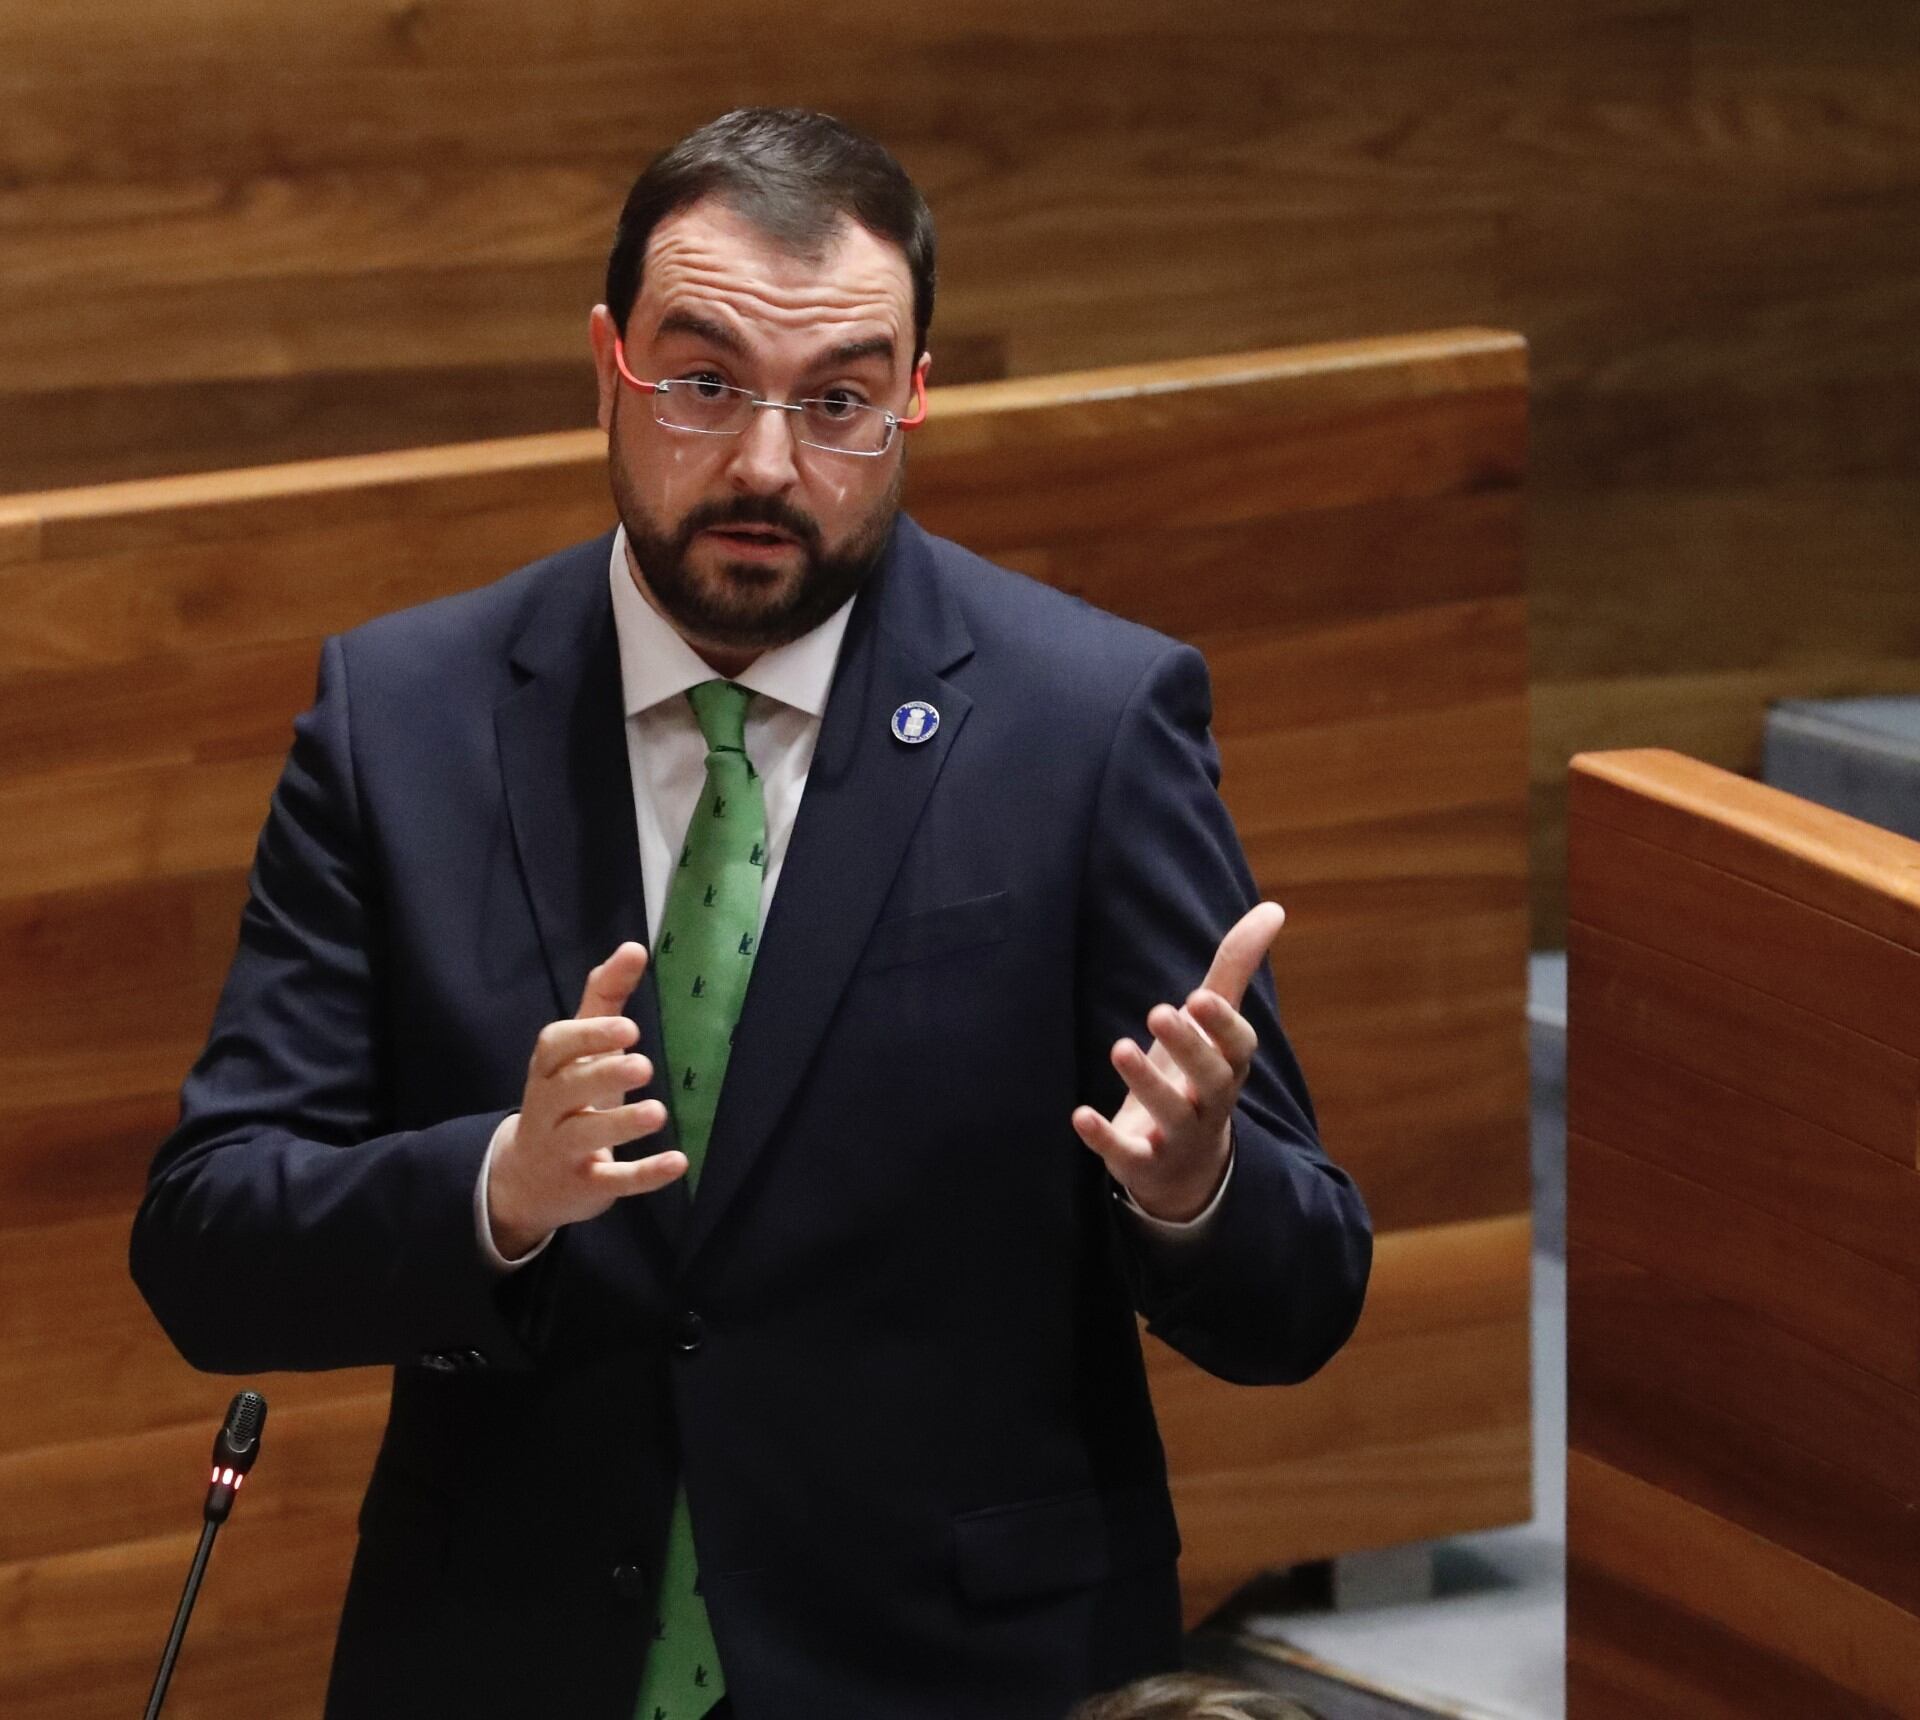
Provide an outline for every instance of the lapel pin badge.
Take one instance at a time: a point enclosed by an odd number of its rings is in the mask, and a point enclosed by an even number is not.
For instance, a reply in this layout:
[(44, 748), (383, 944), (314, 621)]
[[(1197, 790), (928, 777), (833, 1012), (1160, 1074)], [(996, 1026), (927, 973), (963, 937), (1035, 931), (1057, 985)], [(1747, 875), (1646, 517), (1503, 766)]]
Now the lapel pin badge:
[(936, 708), (924, 701), (914, 700), (897, 707), (891, 718), (891, 730), (896, 739), (907, 745), (917, 745), (931, 739), (940, 725), (940, 715)]

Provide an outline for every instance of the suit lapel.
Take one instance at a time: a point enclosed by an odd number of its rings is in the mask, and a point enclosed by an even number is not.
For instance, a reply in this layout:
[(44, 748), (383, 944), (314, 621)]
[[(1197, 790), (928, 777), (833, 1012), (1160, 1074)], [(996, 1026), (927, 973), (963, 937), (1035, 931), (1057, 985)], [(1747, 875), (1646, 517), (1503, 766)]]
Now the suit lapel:
[[(945, 594), (927, 537), (902, 515), (888, 549), (851, 615), (812, 764), (736, 1033), (729, 1071), (680, 1253), (683, 1270), (734, 1201), (799, 1084), (872, 929), (923, 808), (971, 706), (965, 694), (940, 676), (972, 649), (963, 622)], [(900, 706), (917, 698), (936, 706), (941, 722), (931, 740), (908, 746), (892, 736), (889, 719)]]
[[(624, 940), (647, 941), (646, 909), (624, 728), (625, 720), (617, 640), (608, 588), (611, 536), (557, 556), (534, 584), (528, 619), (511, 653), (522, 683), (496, 706), (495, 723), (506, 800), (518, 855), (554, 990), (557, 1020), (575, 1014), (587, 973)], [(654, 1246), (672, 1249), (686, 1221), (690, 1202), (682, 1183), (647, 1197), (618, 1203)], [(657, 991), (650, 966), (626, 1007), (640, 1031), (639, 1049), (658, 1060), (661, 1035)], [(622, 1149), (621, 1157), (638, 1157), (673, 1145), (671, 1123), (666, 1132)], [(645, 1096), (667, 1100), (663, 1075), (658, 1071)]]

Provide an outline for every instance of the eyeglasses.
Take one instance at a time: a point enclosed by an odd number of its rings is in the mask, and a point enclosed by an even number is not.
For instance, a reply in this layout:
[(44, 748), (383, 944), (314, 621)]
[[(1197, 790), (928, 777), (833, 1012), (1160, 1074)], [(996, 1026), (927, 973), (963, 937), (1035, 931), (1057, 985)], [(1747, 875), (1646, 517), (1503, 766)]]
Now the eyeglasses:
[(917, 369), (913, 379), (917, 411), (908, 418), (854, 400), (843, 393), (789, 403), (760, 398), (748, 390), (724, 384), (706, 376), (656, 381), (639, 380), (628, 368), (622, 339), (615, 337), (614, 352), (619, 373), (626, 383), (651, 397), (654, 421), (666, 428), (700, 435), (735, 436), (747, 431), (758, 408), (794, 414), (796, 438), (804, 445), (833, 453), (876, 458), (889, 450), (897, 430), (917, 428), (926, 418), (927, 404), (924, 383)]

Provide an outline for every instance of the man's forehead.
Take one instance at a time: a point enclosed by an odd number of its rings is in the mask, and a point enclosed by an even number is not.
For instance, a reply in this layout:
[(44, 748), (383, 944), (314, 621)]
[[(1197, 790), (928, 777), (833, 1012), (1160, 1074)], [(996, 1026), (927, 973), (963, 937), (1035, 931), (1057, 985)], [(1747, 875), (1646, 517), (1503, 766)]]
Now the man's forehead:
[(911, 343), (913, 288), (903, 252), (845, 216), (818, 249), (801, 250), (784, 243), (726, 204), (710, 198), (664, 218), (650, 236), (632, 324), (636, 337), (652, 338), (664, 313), (676, 309), (717, 311), (749, 332), (885, 332), (903, 353)]

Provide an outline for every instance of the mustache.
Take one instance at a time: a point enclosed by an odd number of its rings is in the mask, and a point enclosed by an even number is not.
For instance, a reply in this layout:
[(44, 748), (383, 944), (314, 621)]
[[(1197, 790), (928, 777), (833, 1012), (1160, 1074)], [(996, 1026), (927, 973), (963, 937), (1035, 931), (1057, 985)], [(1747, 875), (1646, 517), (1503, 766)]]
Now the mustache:
[(820, 553), (821, 539), (820, 528), (811, 516), (775, 496), (738, 496), (699, 504), (684, 517), (676, 535), (684, 545), (701, 531), (738, 526), (762, 526), (785, 532), (814, 554)]

